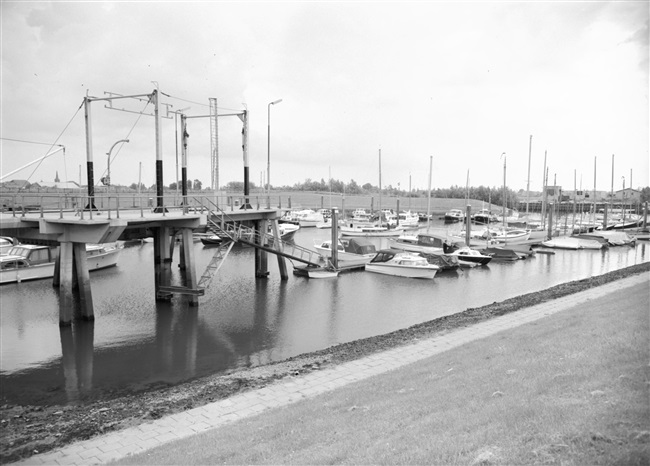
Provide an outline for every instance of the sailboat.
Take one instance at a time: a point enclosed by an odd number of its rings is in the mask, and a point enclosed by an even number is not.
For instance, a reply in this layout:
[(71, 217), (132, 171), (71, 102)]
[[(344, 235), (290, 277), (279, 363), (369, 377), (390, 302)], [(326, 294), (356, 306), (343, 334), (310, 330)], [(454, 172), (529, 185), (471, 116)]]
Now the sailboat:
[(399, 236), (405, 231), (402, 226), (391, 227), (387, 222), (385, 227), (383, 223), (385, 213), (382, 209), (381, 200), (382, 200), (381, 169), (381, 149), (379, 149), (379, 219), (377, 225), (361, 225), (353, 223), (347, 223), (339, 228), (342, 236), (384, 237)]

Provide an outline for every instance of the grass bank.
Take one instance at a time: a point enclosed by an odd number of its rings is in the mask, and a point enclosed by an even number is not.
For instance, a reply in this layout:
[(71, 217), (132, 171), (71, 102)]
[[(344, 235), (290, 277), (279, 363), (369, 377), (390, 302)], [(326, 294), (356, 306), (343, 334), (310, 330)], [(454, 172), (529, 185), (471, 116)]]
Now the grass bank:
[(602, 464), (641, 465), (650, 462), (650, 404), (648, 399), (650, 331), (646, 284), (626, 290), (625, 295), (613, 294), (543, 319), (466, 345), (415, 364), (349, 386), (320, 397), (276, 410), (124, 460), (119, 464), (373, 464)]

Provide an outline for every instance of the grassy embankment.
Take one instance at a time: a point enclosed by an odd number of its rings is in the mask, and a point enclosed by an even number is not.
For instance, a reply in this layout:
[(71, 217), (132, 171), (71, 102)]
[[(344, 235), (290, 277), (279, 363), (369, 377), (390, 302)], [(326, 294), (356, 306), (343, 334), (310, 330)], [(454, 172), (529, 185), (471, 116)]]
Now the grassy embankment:
[(218, 464), (506, 464), (647, 464), (650, 460), (650, 419), (648, 354), (650, 327), (647, 302), (648, 286), (634, 287), (635, 306), (625, 306), (626, 300), (616, 294), (494, 336), (471, 343), (429, 359), (304, 402), (280, 409), (124, 460), (122, 464)]

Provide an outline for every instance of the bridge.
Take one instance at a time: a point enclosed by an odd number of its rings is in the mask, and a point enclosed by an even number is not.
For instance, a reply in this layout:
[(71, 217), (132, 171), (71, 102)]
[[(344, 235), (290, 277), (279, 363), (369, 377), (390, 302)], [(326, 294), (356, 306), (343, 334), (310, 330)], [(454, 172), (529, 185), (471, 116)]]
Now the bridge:
[[(94, 320), (94, 315), (89, 275), (85, 257), (85, 245), (91, 243), (106, 243), (146, 236), (154, 239), (154, 292), (157, 300), (169, 300), (174, 295), (187, 295), (190, 305), (198, 305), (198, 300), (227, 256), (234, 243), (239, 242), (255, 247), (255, 277), (268, 277), (268, 253), (277, 256), (281, 279), (288, 279), (285, 259), (300, 262), (310, 267), (318, 266), (319, 257), (314, 251), (281, 241), (277, 223), (283, 211), (270, 208), (247, 208), (227, 211), (202, 199), (200, 204), (157, 208), (86, 210), (57, 209), (0, 213), (0, 235), (12, 237), (26, 243), (60, 246), (52, 284), (59, 289), (60, 298), (59, 325), (70, 325), (73, 319)], [(216, 251), (210, 263), (199, 279), (196, 269), (192, 244), (194, 231), (205, 227), (224, 239), (223, 243)], [(180, 237), (179, 263), (185, 286), (171, 286), (171, 269), (176, 235)]]

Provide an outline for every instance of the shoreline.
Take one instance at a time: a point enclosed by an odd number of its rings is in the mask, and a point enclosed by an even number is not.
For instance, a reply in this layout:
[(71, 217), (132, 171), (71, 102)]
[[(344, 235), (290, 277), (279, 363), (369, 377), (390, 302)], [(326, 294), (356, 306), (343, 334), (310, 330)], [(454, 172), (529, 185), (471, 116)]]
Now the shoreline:
[(258, 367), (237, 369), (224, 374), (203, 377), (169, 387), (155, 388), (110, 399), (100, 399), (74, 405), (34, 406), (3, 405), (0, 409), (0, 420), (2, 427), (0, 462), (5, 463), (19, 460), (101, 434), (136, 425), (213, 402), (250, 389), (260, 388), (282, 378), (296, 376), (318, 370), (324, 366), (332, 366), (422, 339), (430, 338), (458, 328), (464, 327), (527, 307), (650, 270), (650, 263), (643, 263), (601, 275), (554, 286), (550, 288), (443, 317), (386, 334), (337, 345), (318, 351), (296, 356), (280, 362)]

